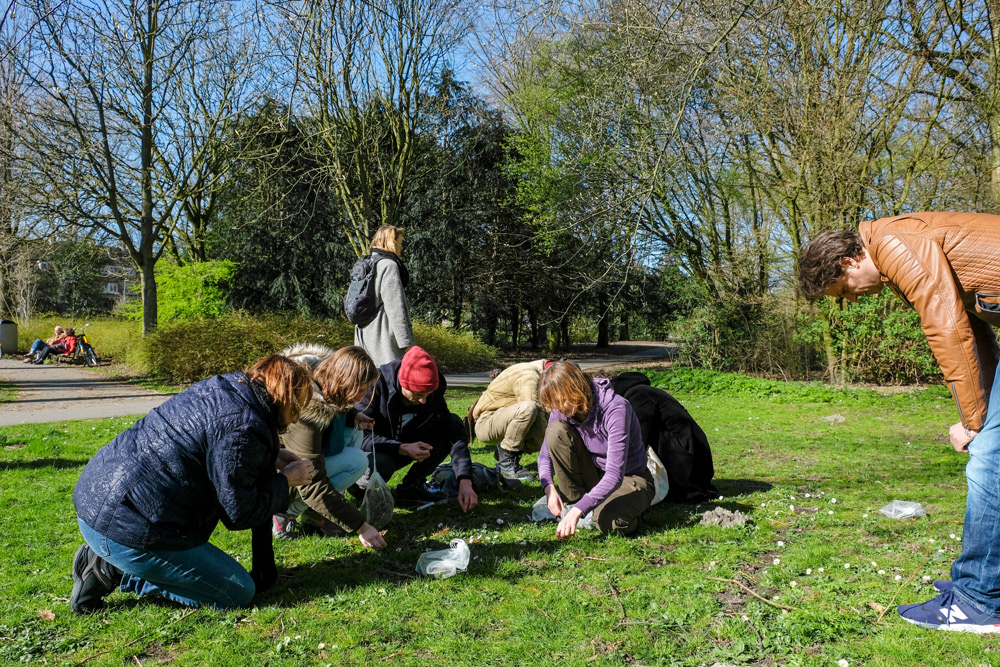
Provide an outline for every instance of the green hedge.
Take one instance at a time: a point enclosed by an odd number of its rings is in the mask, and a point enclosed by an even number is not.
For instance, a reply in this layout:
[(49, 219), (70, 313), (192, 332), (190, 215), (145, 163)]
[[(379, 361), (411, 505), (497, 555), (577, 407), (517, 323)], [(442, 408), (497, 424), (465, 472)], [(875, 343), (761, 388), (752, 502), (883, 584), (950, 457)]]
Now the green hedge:
[[(101, 360), (124, 364), (136, 373), (169, 383), (191, 383), (215, 374), (244, 369), (257, 359), (299, 342), (321, 343), (333, 348), (353, 344), (353, 326), (345, 320), (321, 320), (281, 315), (251, 316), (244, 313), (233, 313), (217, 317), (165, 324), (148, 337), (141, 338), (141, 324), (117, 318), (96, 318), (87, 333)], [(475, 339), (472, 335), (436, 326), (414, 323), (414, 333), (417, 343), (434, 356), (443, 372), (462, 372), (487, 369), (496, 365), (497, 350)], [(73, 325), (63, 318), (46, 316), (33, 319), (29, 327), (19, 327), (19, 348), (23, 353), (35, 339), (51, 337), (54, 324)]]

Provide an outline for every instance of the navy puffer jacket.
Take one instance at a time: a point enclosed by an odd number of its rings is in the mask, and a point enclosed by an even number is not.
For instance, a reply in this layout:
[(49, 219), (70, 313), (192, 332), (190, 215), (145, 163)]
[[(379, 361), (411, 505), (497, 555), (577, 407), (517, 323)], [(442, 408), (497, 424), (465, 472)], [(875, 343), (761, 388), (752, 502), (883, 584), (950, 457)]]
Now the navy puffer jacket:
[(234, 373), (207, 378), (168, 400), (98, 451), (85, 468), (74, 490), (74, 503), (79, 518), (103, 536), (130, 547), (152, 550), (183, 550), (206, 543), (220, 519), (230, 530), (248, 529), (269, 520), (273, 514), (287, 509), (289, 487), (285, 476), (276, 473), (274, 465), (279, 448), (276, 420), (272, 403), (263, 386), (250, 381), (244, 373)]

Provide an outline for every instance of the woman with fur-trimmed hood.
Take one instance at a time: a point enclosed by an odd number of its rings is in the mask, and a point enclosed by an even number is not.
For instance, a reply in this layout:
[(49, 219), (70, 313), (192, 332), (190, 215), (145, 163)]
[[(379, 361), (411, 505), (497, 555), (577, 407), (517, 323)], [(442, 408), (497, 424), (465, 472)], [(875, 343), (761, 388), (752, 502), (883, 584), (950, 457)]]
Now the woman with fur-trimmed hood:
[(311, 370), (313, 378), (313, 392), (309, 403), (304, 407), (297, 423), (281, 436), (282, 445), (303, 459), (313, 463), (316, 472), (309, 482), (292, 489), (292, 498), (286, 513), (274, 515), (271, 531), (277, 539), (290, 539), (296, 537), (296, 524), (300, 530), (312, 530), (325, 535), (356, 533), (365, 547), (382, 549), (386, 544), (382, 536), (342, 494), (368, 470), (368, 456), (361, 448), (362, 430), (371, 430), (374, 421), (349, 406), (362, 399), (379, 376), (377, 369), (366, 352), (358, 346), (348, 346), (336, 351), (320, 344), (299, 344), (284, 350), (283, 354)]

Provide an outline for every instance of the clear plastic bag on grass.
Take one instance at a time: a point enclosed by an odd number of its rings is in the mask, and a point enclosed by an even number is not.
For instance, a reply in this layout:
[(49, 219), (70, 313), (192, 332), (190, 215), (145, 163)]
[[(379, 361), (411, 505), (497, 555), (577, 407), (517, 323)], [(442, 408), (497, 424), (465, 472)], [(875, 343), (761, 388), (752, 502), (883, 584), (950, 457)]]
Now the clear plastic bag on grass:
[(360, 508), (368, 523), (379, 531), (385, 529), (391, 521), (394, 509), (394, 501), (390, 489), (377, 471), (373, 471), (370, 476)]
[(880, 512), (890, 518), (908, 518), (912, 517), (925, 516), (926, 512), (922, 505), (918, 502), (897, 500), (893, 501), (880, 509)]
[(457, 573), (466, 571), (470, 558), (470, 550), (464, 539), (456, 538), (451, 541), (449, 549), (425, 552), (419, 556), (416, 566), (416, 570), (419, 574), (439, 579), (449, 578)]
[[(596, 529), (596, 527), (593, 522), (592, 516), (593, 512), (591, 511), (581, 517), (577, 522), (577, 529), (586, 530)], [(562, 515), (563, 516), (575, 506), (568, 506), (564, 508)]]
[(547, 496), (543, 496), (532, 505), (531, 518), (533, 522), (540, 522), (548, 520), (557, 520), (557, 517), (550, 512), (547, 505)]

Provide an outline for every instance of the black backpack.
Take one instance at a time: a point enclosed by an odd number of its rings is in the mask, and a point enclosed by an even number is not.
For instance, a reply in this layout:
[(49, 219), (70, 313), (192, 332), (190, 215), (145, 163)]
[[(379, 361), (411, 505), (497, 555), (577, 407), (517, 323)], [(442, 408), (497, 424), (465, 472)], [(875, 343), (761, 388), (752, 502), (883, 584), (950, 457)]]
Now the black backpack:
[(366, 326), (374, 320), (378, 312), (378, 308), (375, 290), (375, 277), (376, 265), (381, 258), (374, 258), (370, 253), (357, 261), (351, 269), (351, 281), (347, 293), (344, 298), (344, 308), (345, 314), (350, 323), (360, 327)]

